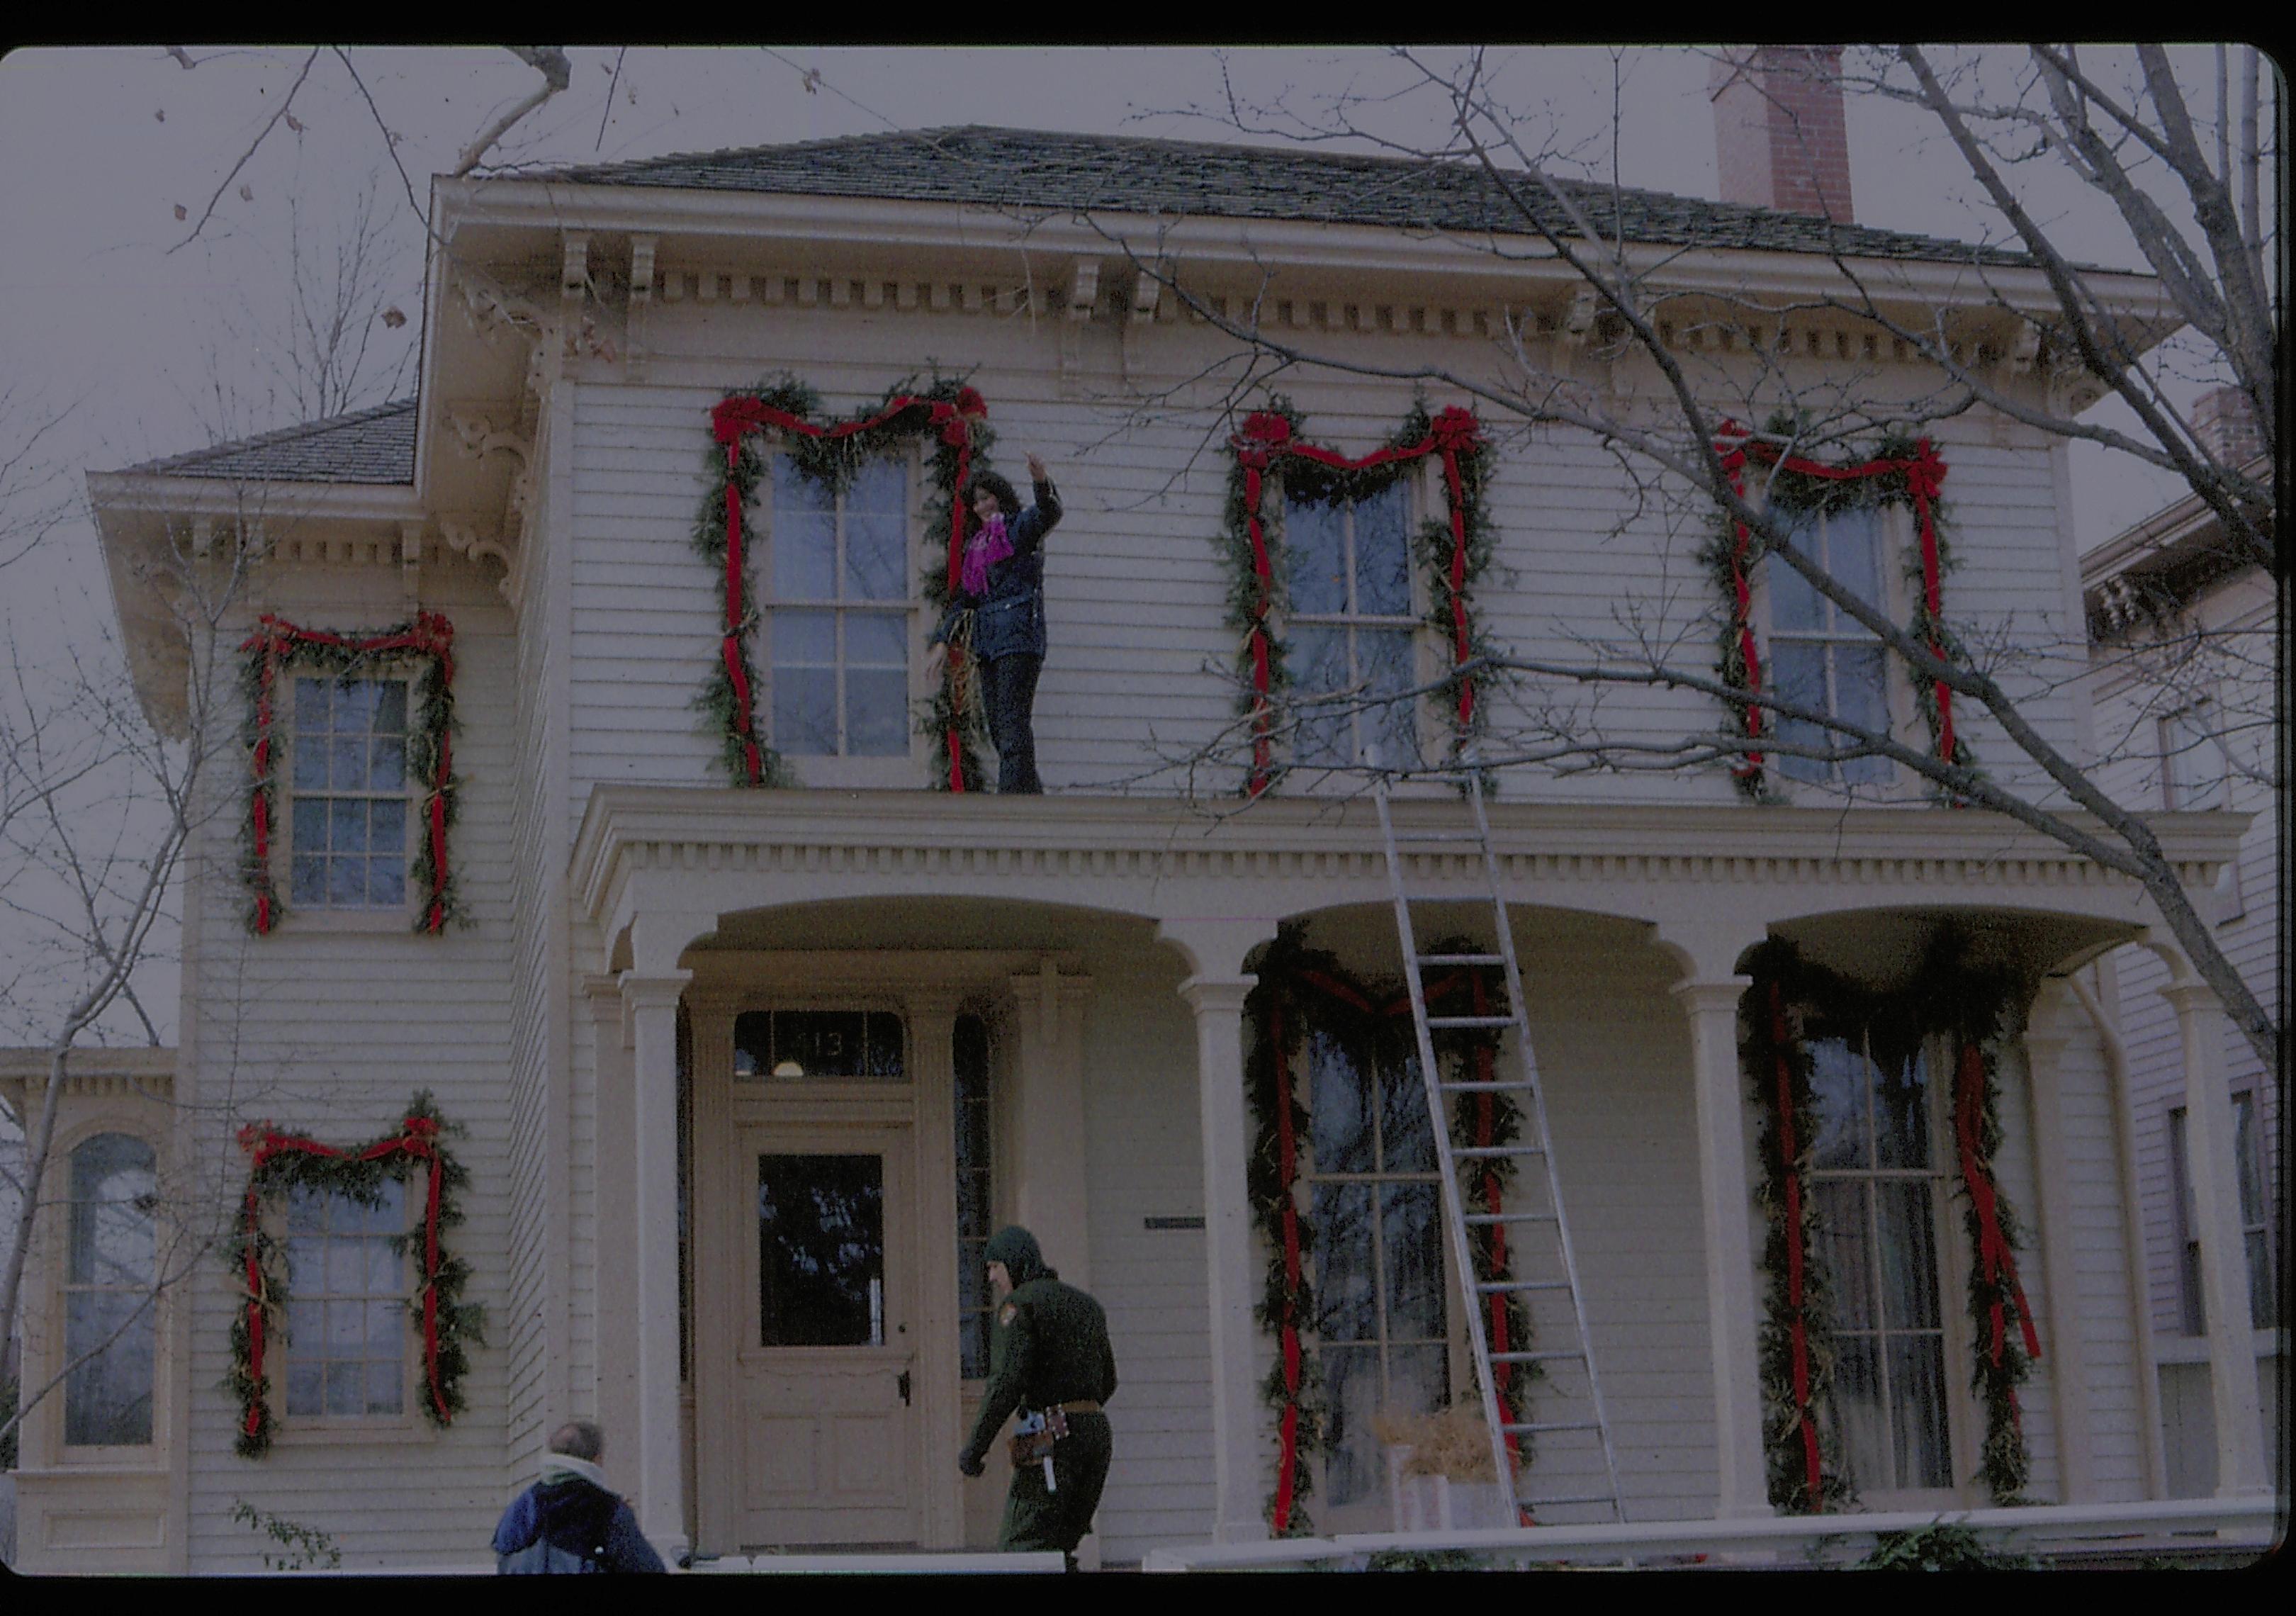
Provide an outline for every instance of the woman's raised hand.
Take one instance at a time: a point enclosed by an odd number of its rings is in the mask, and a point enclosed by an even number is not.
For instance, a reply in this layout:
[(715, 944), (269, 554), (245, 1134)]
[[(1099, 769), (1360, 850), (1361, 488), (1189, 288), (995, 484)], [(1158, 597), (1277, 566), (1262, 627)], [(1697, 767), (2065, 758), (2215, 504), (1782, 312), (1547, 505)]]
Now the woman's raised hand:
[(1039, 455), (1030, 452), (1026, 457), (1026, 462), (1032, 482), (1041, 483), (1048, 480), (1048, 472), (1045, 463)]

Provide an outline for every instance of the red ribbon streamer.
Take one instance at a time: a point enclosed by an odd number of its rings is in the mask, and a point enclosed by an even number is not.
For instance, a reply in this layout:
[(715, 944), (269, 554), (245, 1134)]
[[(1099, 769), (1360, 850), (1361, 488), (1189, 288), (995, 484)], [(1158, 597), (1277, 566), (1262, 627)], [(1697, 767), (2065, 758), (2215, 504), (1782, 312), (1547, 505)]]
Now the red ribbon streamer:
[(399, 1130), (355, 1153), (330, 1146), (302, 1136), (280, 1133), (266, 1124), (250, 1124), (241, 1129), (237, 1142), (250, 1156), (250, 1185), (243, 1199), (250, 1377), (259, 1392), (249, 1405), (242, 1429), (251, 1438), (258, 1434), (262, 1422), (263, 1357), (265, 1349), (264, 1285), (257, 1254), (261, 1208), (253, 1179), (273, 1156), (292, 1153), (337, 1160), (381, 1161), (397, 1153), (428, 1163), (423, 1273), (424, 1354), (427, 1382), (440, 1424), (451, 1424), (452, 1415), (440, 1381), (437, 1302), (443, 1164), (435, 1142), (439, 1126), (433, 1118), (410, 1114), (402, 1120)]
[(1956, 1088), (1955, 1121), (1963, 1180), (1979, 1220), (1978, 1257), (1983, 1284), (1994, 1292), (1988, 1310), (1989, 1328), (1988, 1360), (1997, 1368), (2006, 1342), (2003, 1293), (2013, 1298), (2026, 1351), (2034, 1359), (2041, 1355), (2032, 1315), (2016, 1272), (2013, 1251), (2000, 1226), (1997, 1185), (1983, 1153), (1980, 1120), (1984, 1100), (1985, 1072), (1982, 1051), (1976, 1043), (1963, 1043), (1960, 1048)]

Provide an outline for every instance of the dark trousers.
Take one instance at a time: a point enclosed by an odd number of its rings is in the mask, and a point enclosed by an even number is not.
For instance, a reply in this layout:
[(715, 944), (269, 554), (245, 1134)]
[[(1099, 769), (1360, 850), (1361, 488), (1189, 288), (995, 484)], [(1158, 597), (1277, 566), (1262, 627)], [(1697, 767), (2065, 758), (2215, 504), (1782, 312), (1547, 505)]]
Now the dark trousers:
[(1058, 1550), (1070, 1556), (1090, 1529), (1112, 1457), (1112, 1430), (1105, 1414), (1072, 1414), (1068, 1416), (1070, 1434), (1054, 1444), (1053, 1456), (1056, 1489), (1047, 1492), (1041, 1460), (1019, 1465), (1013, 1471), (997, 1546), (1006, 1552)]
[(980, 666), (981, 684), (991, 741), (998, 755), (998, 793), (1041, 794), (1043, 789), (1036, 769), (1033, 738), (1033, 701), (1044, 660), (1041, 654), (1013, 654), (982, 660)]

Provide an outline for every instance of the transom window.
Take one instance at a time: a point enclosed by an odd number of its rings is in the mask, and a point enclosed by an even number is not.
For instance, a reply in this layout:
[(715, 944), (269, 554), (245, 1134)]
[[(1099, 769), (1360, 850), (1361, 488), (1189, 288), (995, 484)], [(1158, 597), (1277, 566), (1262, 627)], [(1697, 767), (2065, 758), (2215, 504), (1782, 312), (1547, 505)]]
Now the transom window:
[(1440, 1409), (1449, 1399), (1449, 1352), (1437, 1157), (1416, 1060), (1406, 1057), (1373, 1066), (1374, 1057), (1318, 1029), (1308, 1038), (1310, 1162), (1306, 1175), (1311, 1195), (1318, 1349), (1329, 1410), (1324, 1496), (1336, 1507), (1377, 1497), (1386, 1483), (1374, 1420), (1382, 1411), (1412, 1415)]
[(64, 1391), (64, 1442), (73, 1446), (137, 1446), (152, 1444), (155, 1347), (154, 1285), (156, 1277), (155, 1157), (152, 1147), (129, 1135), (106, 1134), (89, 1138), (71, 1153), (68, 1254), (64, 1278), (66, 1379)]
[(403, 1185), (387, 1177), (373, 1207), (342, 1195), (293, 1189), (286, 1207), (288, 1271), (286, 1412), (291, 1416), (357, 1417), (398, 1415), (404, 1411), (406, 1374), (406, 1263), (401, 1239), (407, 1228)]
[[(1887, 669), (1882, 646), (1872, 634), (1781, 560), (1767, 563), (1771, 619), (1770, 683), (1778, 697), (1870, 731), (1890, 733)], [(1887, 595), (1882, 568), (1880, 513), (1872, 507), (1804, 514), (1791, 534), (1792, 546), (1868, 604), (1885, 609)], [(1882, 783), (1892, 776), (1889, 759), (1869, 756), (1835, 764), (1782, 752), (1776, 761), (1785, 776), (1813, 783)], [(1776, 729), (1781, 741), (1838, 747), (1848, 739), (1812, 721), (1779, 716)]]
[(1809, 1040), (1816, 1131), (1811, 1184), (1818, 1226), (1815, 1255), (1832, 1291), (1838, 1354), (1831, 1394), (1849, 1481), (1862, 1491), (1884, 1491), (1951, 1487), (1944, 1327), (1939, 1294), (1938, 1215), (1944, 1175), (1936, 1161), (1931, 1063), (1920, 1043), (1890, 1045), (1862, 1027), (1847, 1036)]
[(845, 494), (835, 495), (799, 472), (790, 455), (772, 456), (770, 648), (773, 742), (783, 753), (803, 756), (906, 757), (911, 745), (908, 710), (910, 469), (906, 458), (882, 457), (863, 463)]
[(407, 870), (407, 687), (405, 680), (299, 677), (294, 680), (291, 901), (300, 907), (387, 910), (404, 906)]
[(838, 1010), (781, 1010), (744, 1012), (735, 1017), (734, 1069), (736, 1079), (868, 1079), (898, 1080), (904, 1077), (904, 1029), (900, 1016), (889, 1012)]
[[(1370, 499), (1324, 501), (1286, 490), (1285, 546), (1289, 560), (1288, 660), (1297, 697), (1345, 697), (1332, 705), (1346, 707), (1398, 695), (1416, 685), (1414, 649), (1416, 627), (1409, 557), (1410, 493), (1400, 479)], [(1317, 712), (1311, 707), (1296, 731), (1294, 758), (1301, 765), (1357, 766), (1374, 744), (1390, 767), (1421, 761), (1414, 701), (1398, 700), (1358, 711)]]

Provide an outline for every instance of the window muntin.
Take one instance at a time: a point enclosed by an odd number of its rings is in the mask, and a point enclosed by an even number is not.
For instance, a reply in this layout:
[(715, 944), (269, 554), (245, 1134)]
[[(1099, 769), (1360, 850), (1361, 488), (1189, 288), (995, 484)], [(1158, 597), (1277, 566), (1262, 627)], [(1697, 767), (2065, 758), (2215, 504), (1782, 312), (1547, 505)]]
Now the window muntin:
[[(1286, 492), (1285, 545), (1289, 568), (1286, 630), (1294, 692), (1302, 698), (1349, 692), (1356, 703), (1398, 694), (1415, 686), (1415, 628), (1409, 551), (1410, 488), (1400, 478), (1372, 499), (1327, 502)], [(1357, 712), (1322, 713), (1302, 718), (1296, 733), (1294, 760), (1309, 766), (1349, 767), (1362, 763), (1366, 749), (1377, 743), (1390, 767), (1421, 762), (1414, 702), (1398, 701)]]
[(837, 496), (799, 472), (791, 455), (772, 456), (771, 606), (767, 615), (772, 675), (773, 743), (783, 753), (806, 756), (905, 757), (909, 752), (910, 465), (905, 457), (881, 457), (862, 463), (846, 492)]
[(401, 1415), (406, 1407), (408, 1286), (403, 1238), (407, 1227), (404, 1185), (388, 1177), (381, 1182), (377, 1203), (370, 1207), (347, 1196), (295, 1188), (287, 1195), (285, 1243), (288, 1269), (286, 1414), (291, 1417), (361, 1418)]
[(66, 1382), (64, 1389), (64, 1442), (69, 1446), (146, 1446), (153, 1441), (154, 1357), (157, 1336), (153, 1292), (156, 1278), (156, 1157), (152, 1146), (129, 1135), (98, 1134), (79, 1144), (70, 1155), (70, 1200), (64, 1284)]
[[(1886, 656), (1874, 636), (1783, 561), (1767, 563), (1771, 622), (1769, 682), (1777, 697), (1874, 732), (1890, 733)], [(1867, 603), (1886, 610), (1880, 513), (1871, 507), (1807, 513), (1797, 520), (1791, 537), (1793, 546)], [(1835, 764), (1782, 752), (1777, 764), (1785, 776), (1812, 783), (1885, 783), (1892, 767), (1885, 757), (1863, 757)], [(1781, 741), (1823, 746), (1840, 745), (1846, 740), (1819, 724), (1780, 715), (1776, 729)]]
[(983, 1379), (988, 1371), (993, 1300), (987, 1278), (985, 1250), (993, 1225), (989, 1040), (985, 1021), (978, 1015), (957, 1016), (953, 1038), (955, 1077), (955, 1162), (957, 1215), (956, 1232), (961, 1375), (966, 1379)]
[(310, 909), (391, 909), (404, 906), (407, 893), (407, 683), (402, 678), (340, 678), (305, 676), (294, 678), (291, 781), (291, 903)]
[(1918, 1044), (1891, 1046), (1862, 1027), (1845, 1036), (1809, 1040), (1816, 1134), (1810, 1181), (1818, 1228), (1814, 1255), (1832, 1290), (1837, 1353), (1831, 1399), (1850, 1482), (1866, 1492), (1948, 1488), (1952, 1485), (1944, 1319), (1940, 1300), (1938, 1216), (1946, 1175), (1936, 1163), (1932, 1087), (1928, 1052)]
[(1376, 1497), (1386, 1482), (1374, 1420), (1382, 1410), (1412, 1415), (1442, 1408), (1450, 1394), (1449, 1338), (1437, 1161), (1423, 1086), (1414, 1058), (1382, 1061), (1318, 1029), (1307, 1043), (1309, 1138), (1308, 1186), (1317, 1309), (1315, 1325), (1329, 1413), (1323, 1494), (1335, 1507)]

